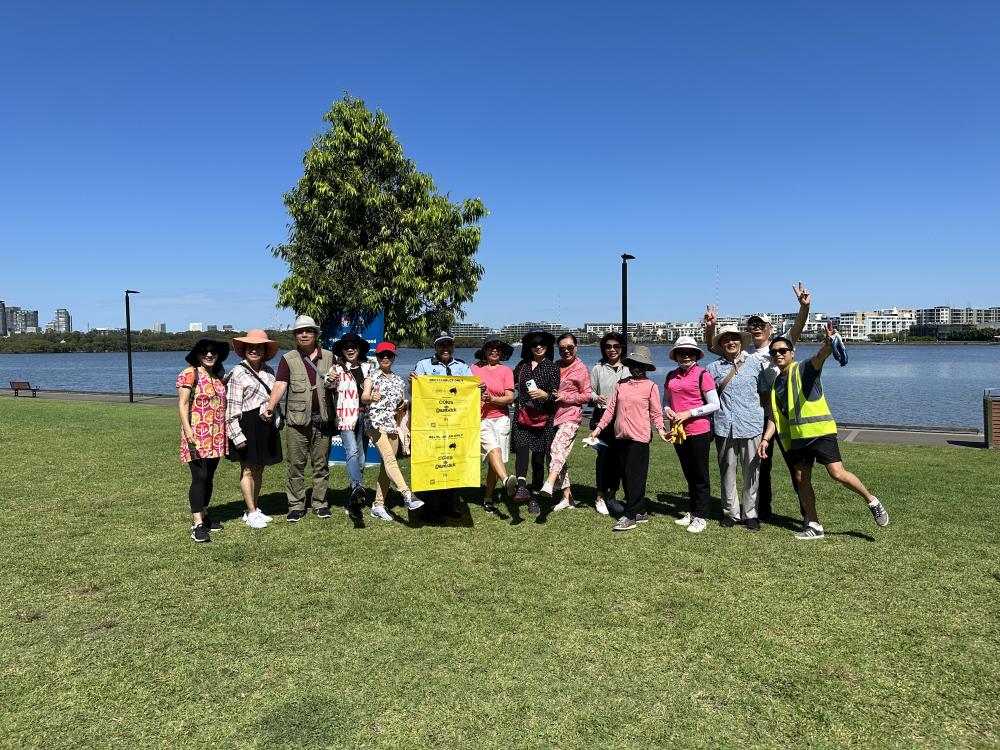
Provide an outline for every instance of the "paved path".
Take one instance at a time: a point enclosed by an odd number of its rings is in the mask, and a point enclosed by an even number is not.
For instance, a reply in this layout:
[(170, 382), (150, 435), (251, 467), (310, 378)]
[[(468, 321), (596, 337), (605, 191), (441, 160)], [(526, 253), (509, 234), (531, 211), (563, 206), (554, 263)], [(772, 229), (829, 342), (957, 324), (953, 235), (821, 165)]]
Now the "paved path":
[[(844, 442), (913, 445), (945, 447), (983, 447), (983, 436), (980, 431), (970, 429), (888, 425), (883, 426), (842, 424), (839, 431), (839, 439)], [(39, 399), (71, 401), (93, 401), (111, 403), (128, 403), (128, 394), (73, 391), (43, 391), (38, 392)], [(134, 404), (172, 407), (176, 408), (177, 398), (175, 394), (134, 394)], [(0, 389), (0, 397), (13, 398), (13, 391)]]

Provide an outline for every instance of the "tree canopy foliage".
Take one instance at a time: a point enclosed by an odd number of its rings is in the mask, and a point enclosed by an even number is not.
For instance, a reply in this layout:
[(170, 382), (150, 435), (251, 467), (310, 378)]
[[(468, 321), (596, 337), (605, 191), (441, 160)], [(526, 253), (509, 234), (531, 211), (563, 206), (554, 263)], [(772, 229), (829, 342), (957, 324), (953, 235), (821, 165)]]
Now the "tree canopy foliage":
[(348, 95), (334, 103), (324, 119), (330, 126), (313, 140), (303, 159), (304, 174), (283, 199), (292, 219), (287, 242), (271, 248), (274, 255), (288, 262), (289, 275), (277, 285), (279, 305), (322, 321), (338, 311), (385, 312), (385, 335), (388, 340), (418, 339), (431, 330), (447, 327), (473, 298), (484, 269), (474, 260), (480, 241), (479, 221), (489, 213), (478, 197), (454, 204), (447, 194), (439, 194), (431, 175), (419, 172), (412, 160), (406, 157), (382, 110), (370, 111), (362, 100)]

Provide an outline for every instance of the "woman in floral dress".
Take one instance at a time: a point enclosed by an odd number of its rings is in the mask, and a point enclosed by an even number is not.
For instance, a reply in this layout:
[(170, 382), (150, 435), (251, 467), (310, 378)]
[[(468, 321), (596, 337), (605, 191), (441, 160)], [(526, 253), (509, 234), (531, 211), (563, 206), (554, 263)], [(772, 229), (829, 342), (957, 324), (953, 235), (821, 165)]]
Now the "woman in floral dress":
[(188, 464), (191, 474), (189, 499), (193, 522), (191, 538), (197, 543), (211, 542), (210, 531), (222, 531), (222, 524), (209, 518), (206, 509), (211, 499), (214, 475), (220, 459), (228, 453), (228, 441), (226, 431), (226, 397), (222, 363), (229, 354), (229, 344), (202, 337), (185, 358), (190, 365), (177, 376), (178, 404), (181, 425), (180, 462)]

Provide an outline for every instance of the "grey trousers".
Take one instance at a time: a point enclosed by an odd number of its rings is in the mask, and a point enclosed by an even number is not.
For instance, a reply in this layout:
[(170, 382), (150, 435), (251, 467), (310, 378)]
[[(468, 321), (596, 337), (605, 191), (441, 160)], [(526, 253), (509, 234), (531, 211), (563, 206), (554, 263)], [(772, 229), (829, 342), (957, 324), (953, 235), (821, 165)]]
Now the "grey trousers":
[[(734, 520), (756, 519), (758, 515), (758, 487), (760, 460), (757, 452), (762, 436), (751, 438), (738, 438), (715, 436), (715, 441), (721, 478), (723, 507), (724, 514)], [(741, 512), (740, 494), (737, 484), (737, 463), (742, 464), (743, 470), (742, 497), (742, 515)]]
[(305, 510), (305, 491), (304, 472), (307, 461), (311, 461), (313, 486), (311, 504), (314, 510), (328, 506), (326, 496), (328, 485), (331, 436), (329, 430), (313, 424), (303, 427), (285, 426), (286, 442), (287, 480), (286, 493), (289, 511)]

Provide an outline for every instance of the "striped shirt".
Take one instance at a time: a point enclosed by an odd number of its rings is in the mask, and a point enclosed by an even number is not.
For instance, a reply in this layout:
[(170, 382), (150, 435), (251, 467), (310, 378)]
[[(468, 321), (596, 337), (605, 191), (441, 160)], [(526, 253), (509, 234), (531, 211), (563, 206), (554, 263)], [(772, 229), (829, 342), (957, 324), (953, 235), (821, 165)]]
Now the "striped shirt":
[(254, 376), (244, 361), (230, 371), (226, 389), (226, 429), (230, 441), (239, 444), (245, 441), (239, 422), (242, 415), (257, 410), (269, 400), (269, 394), (260, 381), (264, 381), (268, 388), (273, 389), (276, 378), (273, 370), (266, 364), (262, 363), (260, 371), (256, 373), (260, 379)]

